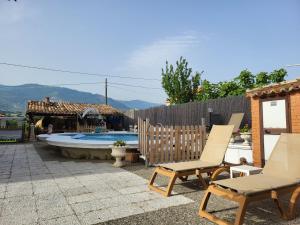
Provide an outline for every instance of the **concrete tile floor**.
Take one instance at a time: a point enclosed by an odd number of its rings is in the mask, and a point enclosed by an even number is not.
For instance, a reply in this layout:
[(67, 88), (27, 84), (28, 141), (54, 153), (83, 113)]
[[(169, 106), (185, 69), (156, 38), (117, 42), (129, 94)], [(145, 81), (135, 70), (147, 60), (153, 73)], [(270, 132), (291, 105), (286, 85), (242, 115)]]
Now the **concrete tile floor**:
[(158, 194), (151, 192), (147, 189), (147, 180), (138, 175), (126, 170), (112, 167), (110, 163), (91, 162), (59, 161), (49, 159), (43, 160), (37, 152), (35, 146), (31, 144), (20, 144), (18, 145), (0, 145), (0, 225), (6, 225), (57, 224), (95, 224), (139, 214), (163, 208), (192, 203), (192, 200), (182, 195), (174, 196), (170, 198), (165, 198)]

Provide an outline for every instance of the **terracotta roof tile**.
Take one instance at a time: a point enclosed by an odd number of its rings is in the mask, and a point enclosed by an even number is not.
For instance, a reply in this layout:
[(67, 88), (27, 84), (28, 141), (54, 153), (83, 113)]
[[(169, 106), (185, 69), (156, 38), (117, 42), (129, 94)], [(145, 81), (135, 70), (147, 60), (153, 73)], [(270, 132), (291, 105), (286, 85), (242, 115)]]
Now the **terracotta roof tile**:
[(27, 106), (27, 113), (38, 114), (42, 114), (63, 115), (72, 115), (80, 113), (83, 113), (84, 110), (88, 108), (96, 108), (99, 112), (100, 114), (105, 115), (110, 115), (119, 114), (120, 112), (116, 109), (109, 105), (101, 104), (88, 104), (82, 103), (60, 102), (56, 102), (34, 101), (28, 101)]
[(262, 97), (276, 95), (285, 94), (290, 92), (299, 91), (300, 91), (300, 77), (299, 79), (288, 81), (281, 82), (276, 84), (273, 84), (250, 90), (247, 91), (246, 96), (249, 97)]

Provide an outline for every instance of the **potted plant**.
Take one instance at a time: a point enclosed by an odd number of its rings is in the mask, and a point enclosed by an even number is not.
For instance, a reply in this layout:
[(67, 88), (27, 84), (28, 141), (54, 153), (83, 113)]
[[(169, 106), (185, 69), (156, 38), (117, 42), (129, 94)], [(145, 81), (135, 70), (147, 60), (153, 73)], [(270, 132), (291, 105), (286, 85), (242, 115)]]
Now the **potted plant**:
[(125, 142), (122, 140), (117, 140), (117, 141), (113, 143), (112, 149), (112, 153), (111, 154), (116, 160), (113, 166), (117, 167), (121, 167), (125, 165), (124, 161), (122, 161), (122, 158), (124, 158), (126, 154), (126, 142)]
[(248, 125), (249, 124), (245, 124), (243, 128), (240, 129), (241, 138), (244, 140), (243, 145), (250, 145), (251, 137), (251, 131)]

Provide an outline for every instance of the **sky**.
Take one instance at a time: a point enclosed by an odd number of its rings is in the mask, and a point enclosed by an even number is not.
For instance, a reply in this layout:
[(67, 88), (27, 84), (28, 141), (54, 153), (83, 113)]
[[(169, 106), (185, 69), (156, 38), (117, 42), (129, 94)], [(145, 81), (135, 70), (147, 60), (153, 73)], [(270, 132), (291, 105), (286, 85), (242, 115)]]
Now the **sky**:
[[(284, 67), (288, 64), (300, 64), (300, 0), (286, 0), (218, 1), (214, 0), (210, 1), (191, 0), (187, 1), (171, 0), (102, 0), (80, 1), (66, 0), (36, 1), (24, 0), (12, 1), (0, 0), (0, 62), (36, 66), (98, 74), (102, 76), (94, 76), (36, 70), (0, 65), (0, 84), (13, 85), (32, 83), (60, 86), (104, 95), (104, 78), (108, 79), (108, 96), (116, 99), (125, 100), (138, 99), (158, 103), (164, 103), (167, 96), (161, 86), (161, 71), (167, 59), (172, 65), (182, 56), (187, 59), (193, 71), (204, 71), (202, 78), (215, 82), (229, 80), (238, 75), (241, 70), (248, 69), (254, 73), (265, 71), (270, 72), (283, 66), (289, 73), (288, 79), (300, 78), (300, 67)], [(128, 79), (112, 76), (131, 77), (137, 79)], [(79, 83), (88, 83), (90, 84), (73, 85)]]

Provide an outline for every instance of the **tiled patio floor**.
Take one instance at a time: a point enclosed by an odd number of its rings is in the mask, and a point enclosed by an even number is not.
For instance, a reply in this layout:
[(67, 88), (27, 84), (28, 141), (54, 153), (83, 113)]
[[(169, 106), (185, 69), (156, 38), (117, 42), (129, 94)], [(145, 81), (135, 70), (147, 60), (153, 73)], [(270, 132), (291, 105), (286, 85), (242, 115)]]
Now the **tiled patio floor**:
[(23, 145), (0, 145), (0, 225), (7, 225), (14, 224), (18, 225), (49, 224), (62, 225), (93, 224), (152, 211), (163, 208), (194, 202), (194, 201), (182, 195), (177, 195), (170, 198), (165, 198), (155, 193), (148, 191), (147, 186), (147, 180), (137, 175), (126, 170), (112, 167), (110, 163), (63, 161), (59, 161), (43, 160), (31, 144)]
[[(153, 171), (153, 167), (147, 168), (141, 163), (126, 166), (122, 169), (113, 168), (110, 161), (99, 161), (69, 160), (64, 158), (54, 149), (42, 143), (36, 143), (33, 145), (29, 144), (23, 145), (0, 145), (0, 225), (8, 225), (12, 224), (23, 225), (49, 224), (58, 225), (98, 224), (105, 225), (175, 225), (200, 225), (198, 224), (213, 225), (211, 222), (198, 216), (199, 204), (205, 192), (201, 188), (196, 177), (191, 176), (188, 182), (177, 181), (174, 189), (178, 194), (169, 198), (165, 198), (147, 190), (146, 184)], [(246, 211), (245, 224), (266, 225), (282, 224), (283, 225), (300, 224), (300, 200), (298, 203), (296, 219), (291, 221), (282, 220), (279, 216), (277, 209), (272, 200), (268, 199), (263, 201), (250, 204)], [(231, 221), (235, 219), (236, 204), (213, 196), (208, 207), (210, 211), (214, 211), (216, 215)], [(168, 180), (158, 177), (157, 182), (161, 185), (166, 185)], [(283, 205), (287, 206), (288, 196), (283, 199)]]

